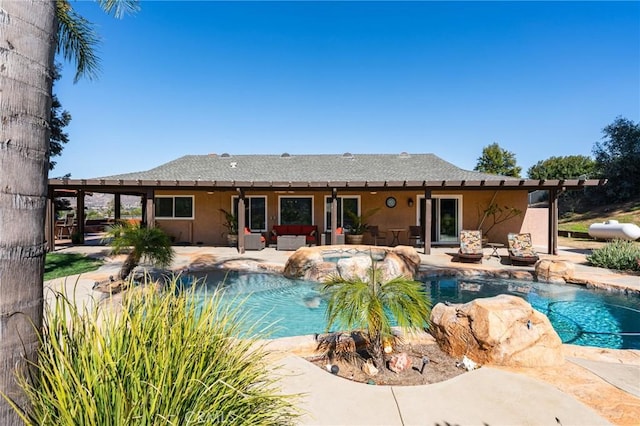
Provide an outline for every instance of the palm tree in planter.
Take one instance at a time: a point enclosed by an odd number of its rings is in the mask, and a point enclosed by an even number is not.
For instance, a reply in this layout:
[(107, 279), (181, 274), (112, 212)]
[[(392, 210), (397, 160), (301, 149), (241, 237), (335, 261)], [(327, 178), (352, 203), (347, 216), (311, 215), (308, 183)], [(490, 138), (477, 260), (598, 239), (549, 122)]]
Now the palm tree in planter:
[(231, 247), (237, 246), (238, 240), (238, 220), (237, 216), (230, 212), (224, 209), (220, 208), (219, 211), (224, 214), (225, 218), (223, 224), (223, 225), (227, 230), (226, 234), (227, 236), (228, 245)]
[(367, 222), (369, 218), (378, 212), (379, 208), (374, 208), (361, 215), (360, 215), (350, 210), (345, 211), (351, 222), (344, 227), (349, 231), (346, 235), (346, 239), (349, 244), (362, 244), (363, 238), (363, 234), (368, 230), (369, 226)]
[(144, 259), (157, 266), (164, 267), (170, 265), (174, 257), (174, 251), (171, 245), (170, 237), (163, 231), (159, 228), (153, 228), (141, 227), (139, 223), (120, 222), (107, 229), (107, 237), (111, 237), (110, 245), (112, 246), (112, 251), (116, 254), (127, 252), (128, 254), (119, 273), (119, 279), (124, 281), (128, 279), (131, 273), (140, 262)]
[(321, 289), (327, 299), (327, 331), (335, 323), (342, 329), (350, 331), (361, 330), (366, 341), (366, 350), (378, 369), (385, 367), (383, 342), (395, 341), (395, 337), (392, 332), (391, 321), (394, 317), (399, 327), (407, 331), (421, 330), (428, 325), (431, 304), (422, 283), (400, 276), (391, 279), (385, 282), (381, 281), (383, 275), (381, 269), (373, 259), (365, 281), (360, 278), (346, 279), (337, 275), (331, 276)]

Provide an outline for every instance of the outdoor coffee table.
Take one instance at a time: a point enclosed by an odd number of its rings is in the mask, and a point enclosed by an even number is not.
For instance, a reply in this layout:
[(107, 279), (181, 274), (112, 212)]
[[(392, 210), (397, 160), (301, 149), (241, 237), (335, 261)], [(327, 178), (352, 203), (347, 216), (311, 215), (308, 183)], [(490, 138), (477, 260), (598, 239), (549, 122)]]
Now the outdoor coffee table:
[(303, 235), (299, 236), (291, 235), (282, 235), (277, 237), (277, 250), (295, 250), (306, 245), (306, 237)]

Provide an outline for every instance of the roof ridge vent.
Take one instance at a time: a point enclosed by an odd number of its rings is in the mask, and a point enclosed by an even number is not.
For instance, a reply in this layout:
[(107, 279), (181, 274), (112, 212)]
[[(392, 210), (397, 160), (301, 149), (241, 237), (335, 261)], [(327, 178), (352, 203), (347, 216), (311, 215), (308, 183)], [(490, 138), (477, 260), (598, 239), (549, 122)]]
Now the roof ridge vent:
[(399, 158), (410, 158), (411, 156), (408, 152), (404, 151), (399, 154)]
[(353, 154), (349, 152), (345, 152), (342, 156), (344, 158), (353, 159), (354, 157), (354, 155)]
[(221, 156), (223, 158), (228, 158), (232, 156), (230, 154), (225, 152), (226, 153), (222, 153)]
[(285, 152), (282, 155), (281, 153), (281, 158), (291, 158), (291, 155), (289, 153)]

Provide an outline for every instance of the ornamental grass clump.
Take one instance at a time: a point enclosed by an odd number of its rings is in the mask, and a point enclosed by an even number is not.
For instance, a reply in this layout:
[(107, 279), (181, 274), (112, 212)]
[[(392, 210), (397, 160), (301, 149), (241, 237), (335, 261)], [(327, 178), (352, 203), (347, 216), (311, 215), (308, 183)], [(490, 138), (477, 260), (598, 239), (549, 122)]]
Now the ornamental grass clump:
[(62, 294), (57, 294), (55, 303), (46, 313), (38, 365), (34, 366), (35, 374), (31, 381), (22, 376), (21, 381), (32, 405), (21, 416), (27, 425), (204, 425), (258, 425), (291, 424), (296, 415), (292, 397), (280, 394), (273, 366), (268, 363), (268, 350), (255, 338), (238, 338), (237, 336), (255, 335), (241, 314), (241, 306), (229, 307), (223, 306), (217, 293), (203, 302), (197, 299), (193, 289), (179, 290), (175, 279), (165, 291), (157, 291), (158, 286), (149, 285), (131, 290), (124, 295), (123, 308), (118, 314), (98, 309), (81, 311)]
[(640, 271), (640, 244), (632, 241), (619, 240), (615, 240), (599, 249), (594, 250), (591, 255), (587, 257), (588, 262), (594, 266), (623, 271)]

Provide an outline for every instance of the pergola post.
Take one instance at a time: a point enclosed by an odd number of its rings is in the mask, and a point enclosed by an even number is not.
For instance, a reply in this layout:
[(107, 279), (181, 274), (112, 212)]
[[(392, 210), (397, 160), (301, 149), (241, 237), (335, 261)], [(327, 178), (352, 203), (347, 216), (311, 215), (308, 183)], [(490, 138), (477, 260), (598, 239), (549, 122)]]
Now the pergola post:
[(85, 204), (85, 190), (79, 189), (76, 194), (77, 222), (75, 232), (71, 234), (73, 244), (73, 234), (77, 235), (76, 240), (77, 244), (84, 244), (85, 220), (85, 210), (84, 212)]
[(337, 236), (336, 232), (337, 226), (337, 220), (338, 216), (337, 211), (337, 189), (333, 187), (331, 197), (331, 245), (337, 245)]
[(143, 225), (148, 228), (155, 228), (155, 206), (154, 189), (148, 189), (144, 195), (143, 193), (142, 218)]
[(245, 216), (245, 194), (243, 189), (239, 188), (237, 189), (238, 195), (238, 204), (237, 208), (238, 222), (237, 227), (238, 239), (237, 237), (238, 245), (237, 249), (240, 254), (245, 253), (245, 248), (244, 227), (246, 219)]
[(121, 218), (121, 194), (119, 193), (114, 193), (114, 220), (117, 221)]
[(429, 255), (431, 251), (431, 240), (432, 218), (432, 193), (430, 189), (425, 189), (425, 214), (424, 221), (425, 225), (423, 230), (424, 252), (425, 255)]
[(555, 189), (550, 189), (548, 192), (549, 198), (549, 202), (548, 206), (549, 210), (548, 215), (548, 254), (558, 255), (558, 191)]

